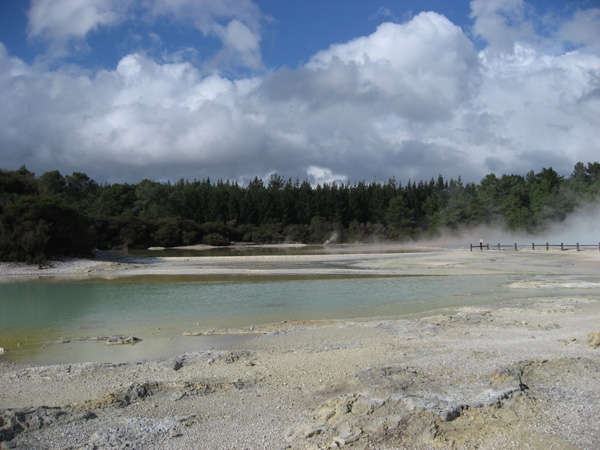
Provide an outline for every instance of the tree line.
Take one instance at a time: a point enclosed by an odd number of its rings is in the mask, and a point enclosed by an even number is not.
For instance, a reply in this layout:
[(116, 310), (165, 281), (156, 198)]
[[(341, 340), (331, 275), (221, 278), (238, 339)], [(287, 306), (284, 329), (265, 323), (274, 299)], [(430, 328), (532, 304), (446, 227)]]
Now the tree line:
[(455, 230), (483, 225), (501, 227), (511, 231), (541, 232), (552, 223), (563, 220), (579, 206), (600, 199), (600, 162), (584, 163), (579, 162), (568, 177), (561, 176), (550, 167), (523, 175), (487, 175), (478, 183), (440, 177), (425, 181), (401, 183), (392, 178), (386, 182), (327, 183), (313, 186), (307, 181), (291, 180), (275, 174), (266, 180), (257, 177), (247, 185), (221, 180), (212, 183), (210, 179), (189, 181), (182, 179), (174, 183), (145, 180), (135, 183), (99, 184), (80, 171), (65, 176), (56, 170), (47, 172), (38, 177), (24, 166), (17, 170), (0, 170), (0, 260), (39, 263), (53, 258), (90, 256), (93, 249), (133, 249), (160, 246), (168, 247), (194, 244), (227, 245), (233, 242), (277, 242), (322, 243), (333, 240), (340, 242), (403, 241), (435, 236), (442, 230)]

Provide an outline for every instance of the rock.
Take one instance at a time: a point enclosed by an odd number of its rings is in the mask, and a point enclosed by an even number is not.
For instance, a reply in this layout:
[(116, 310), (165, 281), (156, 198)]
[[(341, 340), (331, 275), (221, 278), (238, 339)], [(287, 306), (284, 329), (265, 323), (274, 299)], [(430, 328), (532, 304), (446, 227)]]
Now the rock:
[[(413, 369), (402, 367), (389, 367), (369, 369), (358, 373), (356, 379), (360, 384), (346, 385), (356, 393), (347, 393), (328, 399), (312, 412), (312, 419), (320, 422), (323, 428), (322, 434), (331, 439), (330, 447), (334, 448), (364, 446), (360, 441), (376, 442), (389, 436), (395, 436), (399, 439), (412, 435), (410, 443), (430, 443), (435, 438), (438, 427), (448, 427), (454, 430), (454, 425), (444, 425), (457, 419), (467, 410), (472, 411), (477, 408), (498, 407), (509, 402), (527, 388), (521, 380), (522, 364), (514, 366), (501, 367), (478, 379), (455, 384), (441, 383), (439, 379)], [(414, 448), (409, 445), (401, 448)]]
[(457, 418), (461, 415), (461, 407), (452, 407), (450, 408), (445, 410), (440, 413), (440, 417), (443, 422), (448, 422), (452, 421)]
[(313, 414), (315, 419), (319, 420), (323, 422), (327, 422), (329, 419), (335, 415), (335, 406), (330, 403), (332, 402), (329, 402), (324, 405), (316, 410)]
[(170, 360), (170, 364), (172, 369), (175, 371), (176, 371), (180, 370), (183, 366), (183, 362), (181, 359), (177, 358)]
[(590, 347), (595, 349), (599, 347), (600, 347), (600, 332), (595, 332), (597, 333), (592, 333), (588, 334), (589, 344)]
[(144, 384), (133, 384), (128, 390), (126, 395), (126, 399), (128, 404), (135, 400), (139, 399), (143, 399), (148, 396), (153, 394), (148, 386)]
[(66, 422), (70, 420), (69, 414), (61, 408), (40, 406), (42, 407), (27, 409), (14, 409), (0, 410), (0, 443), (8, 442), (12, 440), (21, 433), (37, 430), (54, 425), (54, 424)]
[(96, 419), (98, 416), (92, 411), (85, 410), (83, 411), (75, 414), (74, 413), (72, 418), (73, 420), (77, 420), (86, 421)]
[(323, 429), (320, 425), (312, 423), (308, 423), (304, 424), (298, 424), (290, 427), (286, 430), (285, 437), (286, 442), (293, 442), (300, 439), (309, 439), (318, 434), (322, 433)]
[(127, 337), (123, 336), (112, 336), (108, 338), (105, 344), (106, 345), (134, 345), (137, 343), (142, 341), (143, 340), (139, 338), (134, 336)]
[(363, 396), (359, 396), (356, 401), (352, 405), (351, 410), (352, 414), (357, 415), (365, 415), (373, 412), (375, 408), (373, 402)]
[(85, 406), (90, 409), (102, 409), (113, 406), (120, 407), (125, 407), (140, 400), (142, 400), (149, 396), (153, 395), (153, 389), (157, 388), (157, 384), (147, 383), (136, 383), (121, 389), (115, 392), (110, 392), (99, 398), (85, 402)]
[(177, 392), (176, 392), (170, 396), (170, 400), (175, 402), (180, 400), (188, 394), (184, 391), (179, 391)]
[(238, 355), (234, 353), (231, 353), (225, 357), (225, 362), (227, 363), (231, 363), (236, 362), (239, 358), (239, 356)]
[(5, 354), (6, 350), (5, 348), (1, 347), (0, 348), (0, 355)]
[(193, 331), (189, 332), (187, 331), (182, 333), (183, 336), (200, 336), (204, 334), (200, 331)]
[(360, 438), (361, 432), (357, 432), (357, 433), (350, 434), (336, 437), (333, 442), (339, 446), (343, 446), (355, 442)]

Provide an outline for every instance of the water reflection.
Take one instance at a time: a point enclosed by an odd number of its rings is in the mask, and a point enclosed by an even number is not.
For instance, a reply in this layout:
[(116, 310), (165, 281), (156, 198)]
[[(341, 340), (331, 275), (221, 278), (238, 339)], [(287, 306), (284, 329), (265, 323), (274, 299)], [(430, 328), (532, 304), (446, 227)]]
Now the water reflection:
[(256, 245), (239, 245), (224, 247), (199, 247), (195, 249), (187, 248), (159, 248), (151, 250), (146, 249), (140, 250), (130, 250), (124, 254), (134, 256), (163, 257), (198, 257), (243, 256), (301, 255), (351, 254), (356, 253), (409, 253), (432, 251), (431, 249), (418, 249), (397, 245), (347, 244), (339, 244), (335, 245), (274, 245), (270, 246)]

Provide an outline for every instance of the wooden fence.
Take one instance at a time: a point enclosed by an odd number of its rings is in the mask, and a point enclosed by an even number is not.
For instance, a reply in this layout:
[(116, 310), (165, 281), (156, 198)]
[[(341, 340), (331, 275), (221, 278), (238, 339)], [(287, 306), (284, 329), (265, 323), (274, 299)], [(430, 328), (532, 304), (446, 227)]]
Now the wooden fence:
[[(562, 251), (566, 250), (570, 248), (574, 248), (578, 251), (580, 251), (584, 248), (597, 248), (600, 252), (600, 243), (596, 244), (582, 244), (578, 243), (574, 244), (565, 244), (561, 242), (560, 244), (550, 244), (547, 242), (544, 244), (531, 243), (531, 250), (542, 249), (549, 250), (551, 247), (558, 248)], [(529, 245), (518, 244), (516, 243), (508, 245), (499, 244), (491, 246), (489, 243), (483, 245), (483, 241), (478, 244), (470, 244), (471, 253), (475, 249), (479, 249), (480, 251), (494, 249), (500, 250), (507, 249), (513, 249), (517, 251), (521, 248), (529, 248)]]

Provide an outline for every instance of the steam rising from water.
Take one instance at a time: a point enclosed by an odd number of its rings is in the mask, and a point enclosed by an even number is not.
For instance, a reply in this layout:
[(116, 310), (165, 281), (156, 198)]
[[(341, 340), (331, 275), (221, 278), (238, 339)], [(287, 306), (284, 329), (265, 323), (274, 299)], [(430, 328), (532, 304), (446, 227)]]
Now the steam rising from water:
[(339, 237), (337, 232), (335, 230), (330, 236), (324, 243), (324, 245), (337, 243)]
[(600, 204), (593, 205), (591, 204), (580, 208), (578, 211), (568, 216), (564, 222), (555, 224), (550, 228), (548, 235), (548, 240), (557, 241), (572, 244), (579, 242), (581, 244), (598, 244), (600, 241)]
[(600, 204), (589, 204), (581, 207), (570, 215), (562, 222), (550, 225), (546, 231), (535, 234), (504, 231), (499, 227), (481, 226), (469, 229), (444, 231), (436, 238), (420, 240), (414, 244), (433, 246), (456, 247), (463, 247), (471, 244), (478, 245), (481, 240), (485, 244), (495, 245), (499, 243), (506, 246), (515, 243), (522, 245), (534, 243), (541, 245), (547, 242), (552, 245), (558, 245), (562, 242), (566, 245), (574, 245), (578, 243), (582, 245), (598, 245), (600, 241)]

